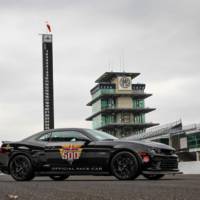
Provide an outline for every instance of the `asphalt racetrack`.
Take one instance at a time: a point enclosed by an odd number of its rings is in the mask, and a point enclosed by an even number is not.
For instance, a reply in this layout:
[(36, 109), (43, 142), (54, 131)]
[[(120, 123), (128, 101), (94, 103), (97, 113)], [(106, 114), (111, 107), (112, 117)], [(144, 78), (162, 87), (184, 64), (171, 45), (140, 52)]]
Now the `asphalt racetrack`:
[(36, 177), (33, 181), (27, 182), (17, 182), (13, 180), (10, 176), (4, 175), (0, 175), (0, 199), (3, 200), (13, 199), (24, 200), (130, 200), (196, 200), (200, 200), (200, 175), (185, 175), (167, 176), (161, 180), (155, 181), (146, 180), (141, 176), (133, 181), (119, 181), (113, 177), (105, 176), (72, 176), (65, 181), (58, 182), (50, 180), (48, 177)]

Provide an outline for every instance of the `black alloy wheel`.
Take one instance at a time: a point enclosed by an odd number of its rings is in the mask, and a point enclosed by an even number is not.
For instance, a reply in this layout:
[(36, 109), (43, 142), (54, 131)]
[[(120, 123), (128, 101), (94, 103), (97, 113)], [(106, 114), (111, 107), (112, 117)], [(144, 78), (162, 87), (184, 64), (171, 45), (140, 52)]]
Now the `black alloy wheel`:
[(52, 175), (48, 176), (53, 180), (56, 181), (62, 181), (68, 178), (70, 175)]
[(164, 178), (164, 174), (143, 174), (144, 177), (150, 180), (158, 180), (162, 178), (163, 176)]
[(9, 167), (11, 176), (17, 181), (28, 181), (33, 179), (34, 177), (34, 173), (31, 161), (30, 160), (27, 156), (23, 155), (16, 155), (11, 161)]
[(114, 176), (120, 180), (132, 180), (136, 178), (140, 173), (139, 169), (140, 169), (138, 161), (136, 157), (133, 153), (127, 151), (123, 151), (118, 153), (112, 158), (111, 165), (111, 170)]

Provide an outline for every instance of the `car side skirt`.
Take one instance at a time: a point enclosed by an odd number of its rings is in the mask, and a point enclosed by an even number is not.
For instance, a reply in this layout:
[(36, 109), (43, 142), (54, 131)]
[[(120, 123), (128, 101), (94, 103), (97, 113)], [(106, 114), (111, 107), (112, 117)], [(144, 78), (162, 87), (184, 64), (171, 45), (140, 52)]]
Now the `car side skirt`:
[(38, 176), (43, 176), (58, 175), (67, 175), (65, 174), (70, 175), (94, 175), (98, 176), (99, 174), (99, 176), (103, 175), (107, 176), (108, 175), (112, 175), (108, 172), (87, 172), (89, 171), (85, 172), (77, 172), (79, 171), (74, 172), (70, 172), (64, 171), (66, 172), (62, 171), (64, 172), (47, 171), (42, 171), (38, 172), (35, 172), (35, 175)]

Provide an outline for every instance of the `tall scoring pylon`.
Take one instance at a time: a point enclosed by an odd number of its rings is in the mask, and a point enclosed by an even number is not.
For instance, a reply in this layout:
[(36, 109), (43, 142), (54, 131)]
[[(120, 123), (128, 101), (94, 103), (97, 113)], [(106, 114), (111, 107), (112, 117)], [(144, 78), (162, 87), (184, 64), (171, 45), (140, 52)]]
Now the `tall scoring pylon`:
[(43, 108), (44, 126), (44, 130), (53, 129), (54, 127), (54, 104), (53, 85), (53, 44), (52, 46), (53, 40), (53, 36), (51, 32), (51, 27), (47, 21), (46, 23), (46, 27), (48, 31), (48, 33), (44, 34), (42, 34), (42, 45), (43, 65)]

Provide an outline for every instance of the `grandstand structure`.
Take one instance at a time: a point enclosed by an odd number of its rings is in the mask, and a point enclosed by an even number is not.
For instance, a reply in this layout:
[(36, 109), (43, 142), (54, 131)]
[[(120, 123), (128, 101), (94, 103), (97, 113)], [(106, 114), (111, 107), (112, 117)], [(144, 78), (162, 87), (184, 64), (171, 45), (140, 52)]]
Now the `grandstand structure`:
[(133, 135), (127, 138), (129, 138), (134, 140), (149, 139), (156, 139), (164, 136), (166, 137), (170, 135), (168, 134), (171, 134), (181, 130), (182, 128), (182, 122), (183, 121), (179, 120), (177, 121), (163, 125), (154, 127), (155, 128), (150, 128), (146, 130), (147, 131), (139, 134)]
[(125, 139), (132, 140), (148, 140), (152, 141), (159, 142), (169, 145), (175, 148), (179, 157), (180, 161), (199, 161), (200, 159), (200, 124), (192, 124), (184, 126), (182, 124), (182, 120), (179, 120), (174, 122), (160, 126), (159, 126), (152, 128), (146, 130), (146, 132), (128, 137)]

